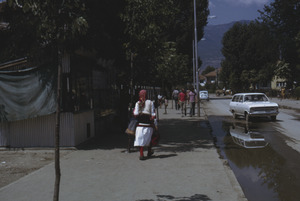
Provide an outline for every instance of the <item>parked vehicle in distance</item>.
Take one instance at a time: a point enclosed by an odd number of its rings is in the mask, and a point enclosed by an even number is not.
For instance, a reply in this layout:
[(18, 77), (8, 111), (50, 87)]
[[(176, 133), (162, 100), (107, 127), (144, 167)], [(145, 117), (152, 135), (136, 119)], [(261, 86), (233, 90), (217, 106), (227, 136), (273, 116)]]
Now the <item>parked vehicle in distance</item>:
[(203, 90), (199, 92), (199, 96), (200, 100), (205, 100), (209, 101), (209, 94), (207, 90)]
[(245, 117), (246, 121), (250, 121), (252, 117), (270, 117), (272, 121), (276, 121), (276, 118), (279, 112), (278, 108), (278, 104), (273, 102), (270, 102), (268, 97), (263, 93), (239, 93), (234, 95), (233, 96), (231, 102), (230, 101), (229, 109), (235, 119), (239, 116), (241, 116)]

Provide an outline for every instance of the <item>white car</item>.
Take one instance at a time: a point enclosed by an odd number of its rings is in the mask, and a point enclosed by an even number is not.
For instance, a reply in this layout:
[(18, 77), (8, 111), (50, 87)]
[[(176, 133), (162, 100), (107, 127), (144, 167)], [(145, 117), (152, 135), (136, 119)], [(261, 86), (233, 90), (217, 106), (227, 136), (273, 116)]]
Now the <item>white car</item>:
[(203, 90), (199, 92), (199, 96), (200, 100), (205, 100), (209, 101), (209, 94), (207, 90)]
[(233, 96), (229, 106), (230, 107), (230, 111), (233, 115), (234, 118), (241, 116), (245, 117), (246, 121), (251, 121), (249, 120), (253, 117), (270, 117), (272, 121), (276, 121), (276, 118), (279, 112), (278, 108), (278, 104), (273, 102), (270, 102), (267, 96), (263, 93), (238, 93)]

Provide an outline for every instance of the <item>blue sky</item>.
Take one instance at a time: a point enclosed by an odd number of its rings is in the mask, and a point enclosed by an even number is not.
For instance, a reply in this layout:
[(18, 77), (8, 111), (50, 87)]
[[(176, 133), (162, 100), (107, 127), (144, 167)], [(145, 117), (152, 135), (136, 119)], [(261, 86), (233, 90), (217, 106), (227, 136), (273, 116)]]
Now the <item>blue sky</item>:
[(216, 17), (208, 20), (208, 25), (212, 25), (223, 24), (229, 23), (233, 21), (246, 20), (253, 20), (260, 16), (257, 10), (261, 10), (262, 11), (265, 4), (269, 4), (272, 0), (209, 0), (209, 4), (210, 16), (216, 16)]

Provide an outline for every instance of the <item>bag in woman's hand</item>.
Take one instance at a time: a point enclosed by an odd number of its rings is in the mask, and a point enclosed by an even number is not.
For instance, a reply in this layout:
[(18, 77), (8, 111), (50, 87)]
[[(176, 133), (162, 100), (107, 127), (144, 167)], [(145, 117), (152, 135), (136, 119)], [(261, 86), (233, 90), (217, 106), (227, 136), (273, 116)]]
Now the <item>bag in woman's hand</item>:
[(160, 138), (160, 133), (159, 135), (158, 129), (155, 129), (153, 132), (151, 139), (151, 145), (153, 146), (157, 146), (159, 142)]
[(136, 127), (138, 123), (138, 120), (135, 118), (131, 118), (129, 123), (128, 126), (129, 127), (125, 130), (125, 134), (126, 133), (130, 135), (135, 135)]

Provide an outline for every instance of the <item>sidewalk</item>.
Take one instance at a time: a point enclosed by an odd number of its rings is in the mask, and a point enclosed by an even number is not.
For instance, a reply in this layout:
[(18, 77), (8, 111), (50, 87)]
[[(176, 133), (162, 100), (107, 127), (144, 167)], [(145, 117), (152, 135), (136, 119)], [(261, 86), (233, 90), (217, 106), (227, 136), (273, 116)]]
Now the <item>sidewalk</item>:
[[(206, 201), (210, 200), (219, 201), (241, 201), (246, 200), (240, 186), (231, 170), (219, 156), (213, 142), (210, 132), (209, 126), (205, 120), (205, 113), (201, 110), (200, 117), (182, 117), (179, 111), (171, 108), (171, 104), (165, 115), (163, 109), (159, 109), (159, 127), (161, 135), (160, 145), (154, 148), (154, 156), (144, 161), (138, 160), (138, 152), (126, 153), (126, 134), (118, 132), (110, 133), (109, 138), (98, 138), (61, 159), (61, 174), (60, 201), (159, 201), (169, 200)], [(34, 172), (7, 186), (0, 189), (0, 199), (7, 201), (49, 201), (53, 199), (54, 180), (55, 176), (54, 163)]]
[(300, 109), (300, 100), (290, 99), (284, 99), (274, 98), (270, 98), (270, 101), (276, 102), (281, 108), (288, 109)]

